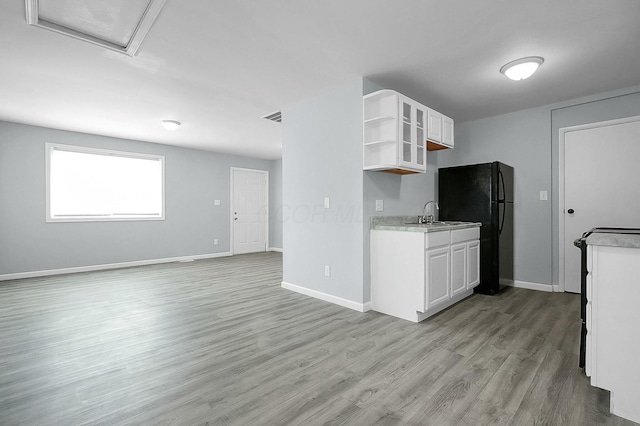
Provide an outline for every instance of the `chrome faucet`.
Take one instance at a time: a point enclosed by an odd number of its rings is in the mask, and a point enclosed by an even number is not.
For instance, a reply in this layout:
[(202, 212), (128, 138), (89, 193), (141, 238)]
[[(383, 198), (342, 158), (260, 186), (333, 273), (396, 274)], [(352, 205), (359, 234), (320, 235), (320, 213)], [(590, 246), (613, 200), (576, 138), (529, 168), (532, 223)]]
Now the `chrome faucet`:
[(429, 224), (433, 223), (435, 219), (435, 215), (433, 214), (427, 214), (427, 209), (429, 205), (429, 204), (433, 203), (436, 209), (439, 209), (439, 206), (437, 202), (433, 200), (426, 202), (423, 208), (423, 214), (420, 223), (425, 223)]

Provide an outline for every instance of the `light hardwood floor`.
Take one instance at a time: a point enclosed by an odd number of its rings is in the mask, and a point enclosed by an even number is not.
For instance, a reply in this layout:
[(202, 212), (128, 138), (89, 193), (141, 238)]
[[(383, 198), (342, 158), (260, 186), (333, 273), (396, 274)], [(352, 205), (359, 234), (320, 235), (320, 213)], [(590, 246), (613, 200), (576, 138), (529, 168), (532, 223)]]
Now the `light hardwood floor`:
[(281, 289), (281, 254), (269, 253), (51, 277), (0, 282), (0, 425), (121, 425), (136, 424), (167, 425), (313, 425), (328, 424), (368, 425), (539, 424), (560, 425), (633, 424), (608, 414), (608, 392), (591, 387), (578, 365), (579, 296), (510, 289), (494, 297), (475, 295), (423, 323), (415, 324), (373, 312), (360, 313)]

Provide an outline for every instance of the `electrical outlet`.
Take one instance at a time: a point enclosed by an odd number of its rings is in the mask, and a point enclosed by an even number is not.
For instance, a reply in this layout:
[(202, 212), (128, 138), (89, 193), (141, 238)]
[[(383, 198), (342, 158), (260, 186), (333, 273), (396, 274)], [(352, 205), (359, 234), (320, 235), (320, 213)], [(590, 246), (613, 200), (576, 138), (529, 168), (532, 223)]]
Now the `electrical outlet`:
[(218, 239), (214, 239), (214, 245), (218, 245)]
[(327, 265), (323, 268), (325, 268), (325, 275), (326, 277), (330, 277), (331, 275), (331, 267)]
[(382, 200), (376, 200), (375, 205), (375, 210), (376, 212), (380, 212), (384, 211), (384, 201)]
[(221, 202), (220, 200), (214, 200), (214, 205), (218, 206), (222, 203)]
[(548, 196), (547, 191), (540, 191), (540, 200), (542, 201), (546, 201), (548, 200)]

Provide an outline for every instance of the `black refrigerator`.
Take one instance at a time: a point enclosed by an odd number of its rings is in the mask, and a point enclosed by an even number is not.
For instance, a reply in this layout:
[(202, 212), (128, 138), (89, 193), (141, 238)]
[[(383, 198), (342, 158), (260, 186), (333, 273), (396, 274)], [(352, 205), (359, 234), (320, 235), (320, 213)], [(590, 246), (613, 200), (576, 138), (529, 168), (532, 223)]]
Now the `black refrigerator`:
[(513, 217), (514, 171), (512, 167), (499, 162), (442, 168), (438, 170), (439, 204), (439, 221), (458, 221), (481, 222), (480, 235), (480, 283), (475, 289), (477, 293), (492, 295), (497, 294), (504, 286), (513, 284), (513, 253), (514, 221)]

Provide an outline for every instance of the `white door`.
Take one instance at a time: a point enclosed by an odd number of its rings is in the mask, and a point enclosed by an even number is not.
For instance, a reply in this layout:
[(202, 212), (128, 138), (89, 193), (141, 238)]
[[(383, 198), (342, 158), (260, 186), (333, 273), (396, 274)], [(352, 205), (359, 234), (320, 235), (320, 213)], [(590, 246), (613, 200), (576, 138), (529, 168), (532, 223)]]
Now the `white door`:
[(231, 210), (232, 230), (232, 254), (238, 254), (266, 251), (266, 245), (268, 229), (268, 172), (264, 171), (231, 168), (232, 202)]
[(565, 132), (564, 137), (564, 211), (560, 219), (564, 224), (563, 244), (564, 248), (564, 289), (568, 292), (580, 293), (580, 250), (573, 246), (573, 241), (590, 229), (596, 227), (629, 227), (640, 228), (640, 170), (638, 166), (640, 159), (640, 121), (629, 122)]

